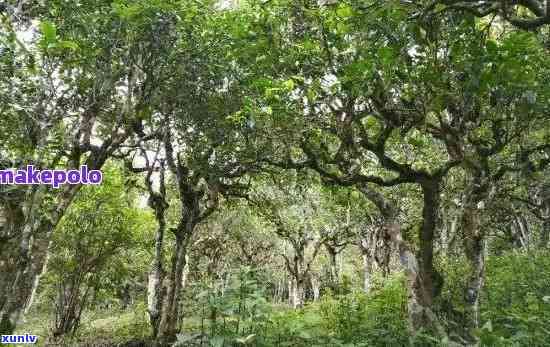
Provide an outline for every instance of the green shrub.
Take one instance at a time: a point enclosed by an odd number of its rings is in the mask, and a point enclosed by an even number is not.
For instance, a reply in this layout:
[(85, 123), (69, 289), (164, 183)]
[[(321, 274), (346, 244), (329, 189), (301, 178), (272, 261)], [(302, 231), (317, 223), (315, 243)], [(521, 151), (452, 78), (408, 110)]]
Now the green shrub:
[(384, 286), (368, 295), (358, 292), (336, 297), (325, 296), (322, 301), (319, 310), (322, 318), (322, 327), (344, 344), (364, 344), (370, 346), (402, 346), (408, 343), (406, 308), (406, 296), (400, 276), (387, 280)]
[(481, 308), (484, 327), (479, 332), (483, 342), (487, 345), (534, 346), (550, 346), (550, 255), (548, 251), (534, 251), (536, 252), (521, 253), (511, 252), (500, 256), (490, 257), (487, 263), (486, 283)]

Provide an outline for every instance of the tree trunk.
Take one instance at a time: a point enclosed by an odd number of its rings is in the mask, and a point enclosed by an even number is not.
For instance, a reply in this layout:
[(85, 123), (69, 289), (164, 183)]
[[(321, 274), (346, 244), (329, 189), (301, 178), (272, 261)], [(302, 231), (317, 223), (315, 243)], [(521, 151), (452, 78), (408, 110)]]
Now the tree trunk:
[(48, 252), (51, 236), (64, 211), (73, 199), (74, 193), (64, 197), (53, 213), (38, 217), (39, 204), (41, 205), (40, 199), (37, 194), (26, 210), (26, 217), (24, 222), (20, 227), (19, 237), (14, 237), (4, 249), (8, 249), (0, 255), (0, 334), (11, 334), (14, 330), (18, 321), (24, 310), (30, 306), (41, 275), (45, 270), (48, 257)]
[(278, 280), (277, 283), (276, 288), (275, 286), (274, 301), (277, 303), (281, 303), (283, 300), (284, 291), (283, 286), (283, 282), (280, 280)]
[(529, 249), (529, 230), (524, 216), (520, 214), (514, 214), (514, 223), (512, 228), (512, 232), (513, 242), (517, 248), (525, 250)]
[[(550, 239), (550, 217), (547, 217), (543, 222), (540, 240), (539, 243), (539, 248), (545, 249), (548, 248), (549, 243)], [(550, 206), (548, 209), (550, 215)]]
[(470, 272), (464, 296), (465, 304), (465, 327), (468, 333), (466, 337), (468, 341), (475, 345), (479, 345), (479, 339), (474, 333), (474, 329), (480, 328), (480, 320), (479, 299), (484, 284), (486, 243), (485, 236), (481, 226), (481, 212), (485, 200), (488, 199), (489, 189), (489, 181), (484, 181), (482, 172), (474, 171), (469, 187), (467, 187), (464, 199), (461, 224), (462, 230), (462, 239), (466, 257), (469, 263)]
[(363, 230), (362, 236), (360, 240), (358, 245), (362, 255), (363, 261), (363, 289), (365, 293), (369, 293), (371, 289), (372, 285), (372, 280), (373, 266), (375, 259), (374, 255), (377, 250), (377, 236), (380, 229), (374, 227)]
[(371, 257), (365, 252), (363, 252), (363, 276), (364, 274), (363, 283), (363, 288), (365, 293), (370, 293), (372, 285), (372, 276), (373, 266)]
[(466, 202), (463, 213), (462, 224), (464, 236), (463, 241), (465, 253), (470, 265), (470, 273), (465, 295), (465, 304), (466, 302), (465, 313), (466, 327), (468, 330), (468, 338), (474, 343), (478, 343), (478, 339), (473, 333), (473, 329), (478, 328), (480, 324), (479, 315), (479, 298), (484, 282), (485, 260), (485, 241), (484, 236), (480, 228), (480, 216), (476, 201), (471, 200)]
[(424, 204), (422, 213), (423, 217), (420, 234), (419, 263), (421, 278), (425, 292), (424, 297), (428, 306), (432, 306), (434, 297), (437, 296), (442, 285), (441, 280), (434, 268), (433, 264), (435, 231), (437, 227), (440, 203), (439, 194), (439, 182), (429, 182), (422, 185), (423, 199)]
[(314, 301), (318, 301), (320, 297), (320, 284), (318, 279), (317, 276), (313, 275), (309, 277), (311, 278), (310, 279), (313, 293), (313, 299)]
[(166, 228), (165, 212), (169, 206), (166, 200), (165, 175), (165, 167), (161, 161), (160, 166), (159, 189), (158, 193), (154, 191), (152, 177), (154, 163), (148, 169), (148, 173), (145, 179), (145, 183), (149, 193), (148, 204), (154, 211), (156, 220), (158, 225), (155, 237), (155, 253), (148, 279), (147, 296), (148, 313), (153, 332), (153, 339), (158, 336), (160, 320), (161, 316), (164, 297), (163, 286), (165, 275), (163, 263), (164, 255), (164, 236)]
[(288, 281), (288, 303), (291, 307), (293, 305), (293, 301), (295, 290), (295, 282), (293, 278), (290, 278)]
[(422, 273), (418, 263), (416, 255), (412, 251), (408, 243), (402, 239), (399, 223), (388, 223), (386, 226), (387, 233), (398, 250), (401, 264), (405, 272), (406, 278), (406, 284), (408, 291), (408, 305), (409, 327), (412, 334), (416, 334), (421, 330), (435, 331), (438, 335), (445, 335), (444, 331), (432, 309), (433, 297), (430, 293), (434, 292), (432, 288), (426, 288), (427, 284), (422, 278)]
[[(188, 283), (189, 269), (190, 268), (189, 263), (189, 257), (186, 251), (185, 260), (185, 264), (183, 270), (181, 285), (180, 291), (184, 292)], [(178, 332), (182, 325), (184, 316), (180, 313), (179, 315), (178, 313), (178, 323), (177, 321)], [(223, 293), (222, 291), (222, 295), (223, 297)]]
[(187, 222), (186, 233), (176, 233), (176, 247), (172, 259), (171, 269), (168, 277), (166, 298), (164, 299), (158, 331), (158, 337), (163, 341), (173, 341), (178, 330), (179, 312), (181, 295), (181, 291), (186, 263), (187, 245), (194, 226)]
[(422, 330), (435, 332), (439, 336), (447, 336), (432, 308), (433, 300), (435, 294), (433, 277), (438, 278), (433, 268), (433, 240), (437, 219), (437, 214), (439, 207), (439, 182), (427, 182), (422, 186), (424, 195), (423, 224), (420, 231), (420, 240), (419, 261), (412, 248), (403, 238), (399, 221), (397, 220), (398, 210), (396, 206), (379, 192), (366, 186), (359, 187), (364, 196), (375, 204), (385, 219), (383, 229), (385, 235), (395, 246), (399, 253), (400, 262), (405, 272), (408, 295), (408, 307), (409, 329), (413, 335)]
[(296, 276), (293, 282), (294, 282), (294, 287), (292, 299), (292, 307), (295, 309), (303, 307), (304, 303), (305, 293), (305, 283), (304, 279), (300, 276)]
[(74, 334), (79, 326), (82, 312), (86, 307), (93, 289), (90, 283), (82, 283), (83, 276), (86, 276), (86, 273), (75, 274), (76, 278), (69, 279), (64, 283), (59, 283), (55, 314), (55, 324), (53, 332), (53, 337), (56, 338), (69, 334)]
[(539, 193), (539, 201), (538, 205), (540, 206), (539, 211), (537, 214), (537, 218), (542, 219), (542, 227), (539, 240), (538, 247), (542, 249), (547, 248), (550, 240), (550, 185), (544, 185), (540, 186)]
[(153, 330), (153, 337), (157, 338), (162, 309), (163, 295), (162, 291), (163, 287), (164, 272), (163, 265), (163, 245), (165, 225), (164, 218), (158, 221), (159, 224), (155, 238), (155, 257), (153, 261), (151, 270), (148, 281), (148, 294), (147, 299), (149, 319)]
[[(52, 206), (50, 197), (46, 195), (46, 186), (33, 186), (27, 191), (22, 203), (21, 214), (22, 218), (11, 226), (14, 230), (14, 237), (9, 240), (0, 253), (0, 334), (12, 334), (20, 317), (24, 311), (30, 307), (41, 276), (46, 269), (51, 237), (57, 225), (80, 189), (81, 185), (66, 185), (56, 197), (56, 203)], [(115, 148), (106, 146), (100, 151), (91, 154), (86, 163), (90, 170), (99, 170)], [(112, 142), (112, 146), (119, 144), (118, 140)]]
[(330, 284), (332, 289), (335, 294), (338, 294), (339, 290), (339, 280), (338, 261), (337, 256), (338, 258), (338, 254), (335, 248), (328, 245), (325, 245), (325, 247), (329, 256), (330, 278)]

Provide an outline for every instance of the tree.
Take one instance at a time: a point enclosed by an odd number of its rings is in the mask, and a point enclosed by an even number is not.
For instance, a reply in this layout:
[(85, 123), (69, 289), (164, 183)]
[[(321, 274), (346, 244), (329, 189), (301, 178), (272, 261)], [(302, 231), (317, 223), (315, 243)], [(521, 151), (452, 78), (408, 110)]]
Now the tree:
[[(386, 235), (400, 252), (400, 257), (409, 279), (409, 311), (412, 330), (428, 329), (441, 336), (447, 335), (437, 317), (435, 303), (444, 279), (434, 266), (434, 249), (440, 223), (442, 186), (450, 170), (466, 168), (468, 177), (481, 175), (470, 170), (494, 155), (494, 160), (488, 165), (501, 164), (492, 174), (497, 177), (509, 171), (499, 154), (522, 155), (517, 149), (517, 131), (533, 125), (542, 126), (547, 104), (537, 102), (536, 94), (546, 95), (547, 91), (539, 86), (548, 67), (539, 59), (545, 56), (543, 49), (530, 34), (514, 32), (510, 36), (510, 41), (499, 46), (467, 16), (441, 20), (427, 31), (421, 23), (405, 23), (406, 10), (398, 5), (374, 6), (375, 10), (367, 11), (359, 4), (340, 4), (333, 9), (317, 8), (301, 18), (308, 28), (307, 34), (300, 36), (287, 35), (282, 28), (291, 21), (263, 9), (264, 16), (257, 25), (271, 24), (269, 31), (264, 31), (270, 54), (264, 60), (279, 66), (268, 81), (262, 78), (263, 94), (259, 92), (257, 105), (269, 105), (269, 112), (254, 115), (269, 120), (272, 131), (269, 138), (282, 148), (277, 153), (278, 158), (266, 160), (270, 164), (285, 168), (311, 168), (319, 172), (327, 182), (356, 187), (379, 208), (387, 222)], [(406, 240), (397, 221), (399, 208), (376, 187), (390, 187), (404, 184), (416, 186), (422, 193), (422, 217), (415, 236)], [(472, 287), (479, 287), (479, 251), (479, 243), (466, 245), (476, 274), (472, 277)], [(546, 139), (523, 151), (527, 153), (544, 151)], [(523, 53), (532, 58), (518, 70), (512, 70)], [(527, 112), (532, 115), (529, 121), (514, 117), (514, 112)], [(522, 50), (513, 42), (520, 37), (527, 43)], [(469, 226), (467, 241), (479, 238)], [(276, 35), (278, 40), (269, 39)]]
[(93, 304), (100, 291), (105, 291), (113, 283), (119, 283), (124, 271), (124, 262), (117, 262), (115, 257), (122, 257), (124, 249), (138, 247), (143, 232), (151, 225), (151, 220), (146, 219), (147, 215), (141, 214), (135, 206), (135, 195), (131, 192), (126, 191), (123, 178), (117, 168), (109, 168), (106, 172), (106, 179), (100, 187), (86, 187), (80, 191), (70, 209), (64, 216), (53, 238), (47, 281), (55, 290), (55, 297), (51, 299), (55, 304), (55, 315), (53, 331), (54, 339), (66, 334), (74, 334), (78, 328), (83, 311)]
[[(2, 68), (9, 72), (0, 79), (2, 120), (3, 139), (2, 168), (19, 167), (28, 164), (43, 168), (76, 168), (85, 163), (89, 169), (101, 169), (105, 162), (116, 154), (124, 144), (131, 143), (140, 118), (147, 114), (147, 103), (155, 94), (155, 89), (165, 70), (166, 61), (163, 55), (171, 41), (166, 20), (154, 16), (154, 11), (144, 12), (139, 22), (130, 16), (125, 5), (113, 8), (109, 2), (86, 2), (82, 3), (50, 2), (47, 8), (38, 5), (25, 15), (18, 12), (26, 7), (7, 5), (7, 11), (2, 13), (2, 21), (1, 50), (9, 52), (2, 60)], [(36, 285), (46, 263), (48, 250), (54, 230), (81, 187), (78, 183), (54, 189), (43, 186), (22, 186), (2, 188), (1, 205), (9, 211), (1, 236), (4, 241), (0, 258), (0, 332), (12, 333), (24, 307), (30, 305)], [(29, 21), (29, 17), (40, 19), (39, 32), (29, 43), (17, 38)], [(154, 33), (159, 40), (150, 35)]]
[(424, 13), (435, 12), (442, 12), (448, 9), (455, 10), (460, 10), (474, 15), (478, 17), (486, 17), (491, 15), (495, 16), (498, 15), (511, 24), (516, 27), (525, 30), (535, 30), (544, 26), (550, 24), (550, 8), (545, 1), (539, 0), (515, 1), (506, 2), (500, 1), (473, 1), (451, 0), (429, 2)]
[(256, 208), (257, 213), (272, 224), (274, 233), (283, 240), (283, 249), (282, 254), (287, 270), (291, 277), (289, 287), (289, 297), (291, 304), (294, 308), (302, 307), (305, 299), (305, 290), (311, 273), (312, 267), (322, 247), (335, 234), (324, 218), (327, 217), (326, 200), (318, 187), (308, 185), (303, 178), (285, 175), (283, 179), (274, 179), (275, 188), (261, 187), (255, 189), (255, 193), (251, 200)]

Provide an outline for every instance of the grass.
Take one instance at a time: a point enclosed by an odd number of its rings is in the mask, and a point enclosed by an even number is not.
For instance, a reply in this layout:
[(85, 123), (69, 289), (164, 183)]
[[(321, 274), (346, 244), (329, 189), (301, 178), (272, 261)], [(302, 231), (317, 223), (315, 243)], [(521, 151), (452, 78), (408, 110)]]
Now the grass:
[(118, 310), (103, 310), (91, 311), (83, 315), (81, 325), (77, 332), (74, 336), (68, 336), (58, 341), (51, 341), (50, 337), (52, 315), (47, 312), (34, 311), (29, 313), (22, 324), (20, 324), (15, 334), (23, 334), (27, 333), (31, 334), (38, 335), (38, 341), (37, 346), (58, 346), (62, 347), (69, 346), (110, 346), (115, 345), (132, 340), (147, 340), (151, 333), (148, 323), (147, 313), (143, 307), (138, 305), (131, 310), (126, 311)]

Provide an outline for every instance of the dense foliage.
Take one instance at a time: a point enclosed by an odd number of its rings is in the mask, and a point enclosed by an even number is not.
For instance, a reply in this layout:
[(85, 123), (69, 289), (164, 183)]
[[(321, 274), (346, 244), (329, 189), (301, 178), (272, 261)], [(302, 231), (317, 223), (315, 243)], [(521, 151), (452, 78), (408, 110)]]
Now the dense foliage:
[(40, 169), (78, 169), (81, 165), (104, 172), (101, 185), (0, 185), (0, 334), (30, 333), (39, 335), (38, 344), (146, 346), (550, 346), (550, 107), (549, 10), (545, 1), (297, 1), (293, 0), (241, 1), (135, 0), (21, 1), (9, 0), (0, 3), (0, 171), (30, 165)]

